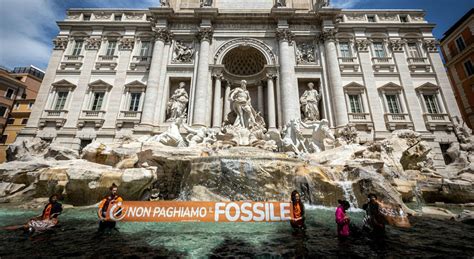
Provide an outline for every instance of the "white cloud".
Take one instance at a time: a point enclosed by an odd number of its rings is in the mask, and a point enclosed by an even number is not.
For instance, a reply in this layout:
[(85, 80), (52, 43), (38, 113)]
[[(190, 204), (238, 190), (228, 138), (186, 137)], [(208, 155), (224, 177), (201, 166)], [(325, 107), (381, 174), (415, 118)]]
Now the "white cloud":
[(331, 3), (331, 4), (333, 7), (342, 8), (353, 8), (357, 6), (361, 1), (362, 0), (332, 0)]
[(102, 7), (115, 8), (146, 8), (159, 5), (159, 0), (102, 0), (98, 1), (88, 0), (76, 0), (72, 1), (56, 0), (0, 0), (0, 64), (9, 67), (34, 65), (43, 69), (46, 69), (52, 46), (51, 42), (58, 30), (55, 22), (64, 19), (66, 8), (73, 7), (85, 7), (98, 8)]

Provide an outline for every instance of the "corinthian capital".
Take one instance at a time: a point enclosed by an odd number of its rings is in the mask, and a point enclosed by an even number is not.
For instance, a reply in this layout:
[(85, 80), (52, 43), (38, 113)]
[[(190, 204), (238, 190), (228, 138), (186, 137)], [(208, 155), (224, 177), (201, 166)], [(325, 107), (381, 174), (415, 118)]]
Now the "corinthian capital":
[(57, 50), (65, 50), (67, 46), (68, 42), (68, 38), (66, 37), (55, 37), (57, 38), (53, 39), (54, 49)]
[(429, 40), (425, 40), (423, 41), (423, 45), (429, 53), (430, 52), (438, 52), (438, 48), (439, 42), (437, 40), (431, 39)]
[(91, 37), (87, 39), (85, 43), (85, 49), (90, 50), (98, 50), (100, 48), (102, 40), (98, 37)]
[(328, 41), (335, 40), (336, 30), (334, 29), (326, 29), (322, 31), (320, 35), (320, 40), (323, 42)]
[(206, 27), (204, 28), (199, 28), (199, 30), (196, 36), (200, 41), (212, 41), (213, 33), (213, 28), (211, 27)]
[(395, 52), (403, 52), (404, 50), (404, 45), (406, 44), (406, 40), (395, 39), (391, 39), (389, 42), (389, 45), (392, 51)]
[(276, 37), (278, 40), (279, 41), (286, 41), (290, 43), (293, 42), (294, 34), (294, 33), (290, 32), (292, 31), (286, 28), (280, 28), (276, 30)]
[(153, 27), (152, 29), (155, 34), (155, 38), (156, 40), (160, 40), (166, 42), (171, 42), (171, 41), (174, 36), (172, 32), (167, 28), (165, 28)]
[(356, 39), (354, 44), (358, 51), (368, 51), (371, 41), (367, 39)]
[(121, 38), (120, 40), (120, 44), (119, 46), (120, 50), (132, 50), (134, 46), (134, 38)]

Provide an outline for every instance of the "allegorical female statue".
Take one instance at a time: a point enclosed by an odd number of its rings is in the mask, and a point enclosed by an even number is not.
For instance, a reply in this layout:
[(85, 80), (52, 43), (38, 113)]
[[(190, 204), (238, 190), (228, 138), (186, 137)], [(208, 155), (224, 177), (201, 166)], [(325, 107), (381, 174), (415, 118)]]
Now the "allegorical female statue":
[(236, 118), (233, 125), (236, 126), (249, 129), (252, 128), (256, 121), (255, 119), (256, 113), (254, 109), (252, 108), (250, 95), (246, 87), (247, 82), (242, 79), (240, 87), (237, 87), (231, 91), (229, 98), (231, 102), (231, 106), (236, 115)]
[(307, 84), (309, 89), (304, 92), (300, 99), (301, 107), (301, 109), (303, 113), (303, 121), (307, 122), (310, 121), (319, 121), (320, 119), (320, 115), (318, 105), (319, 107), (319, 102), (321, 99), (321, 94), (315, 89), (314, 88), (314, 84), (311, 82)]
[(184, 82), (180, 82), (178, 87), (174, 92), (167, 104), (167, 109), (166, 113), (168, 118), (167, 121), (174, 121), (178, 118), (180, 117), (185, 118), (187, 114), (187, 106), (189, 99), (188, 93), (186, 92), (185, 88), (184, 88), (186, 84)]

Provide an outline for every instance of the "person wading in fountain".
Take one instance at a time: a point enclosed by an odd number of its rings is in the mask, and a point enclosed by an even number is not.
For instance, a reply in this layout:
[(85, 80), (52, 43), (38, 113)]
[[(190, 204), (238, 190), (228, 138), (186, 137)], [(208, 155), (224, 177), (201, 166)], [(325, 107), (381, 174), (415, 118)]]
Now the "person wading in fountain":
[(306, 229), (305, 222), (305, 214), (304, 205), (301, 199), (300, 195), (298, 191), (294, 190), (291, 194), (292, 209), (292, 213), (290, 223), (294, 230), (304, 230)]
[(108, 232), (109, 232), (113, 229), (115, 229), (116, 223), (115, 221), (112, 221), (108, 219), (107, 212), (108, 209), (112, 204), (123, 201), (122, 197), (117, 194), (118, 189), (117, 185), (113, 183), (111, 187), (109, 188), (110, 192), (110, 194), (105, 197), (104, 198), (100, 203), (99, 206), (99, 220), (100, 218), (98, 232), (103, 233), (107, 231)]
[(58, 217), (61, 213), (63, 209), (62, 208), (62, 204), (58, 202), (58, 195), (55, 194), (49, 197), (49, 203), (45, 207), (41, 215), (34, 218), (30, 220), (23, 228), (31, 234), (36, 231), (41, 232), (50, 229), (58, 224)]
[(338, 200), (339, 205), (336, 210), (335, 214), (337, 227), (337, 231), (338, 237), (340, 240), (344, 240), (348, 238), (350, 234), (350, 229), (349, 225), (350, 223), (350, 219), (348, 215), (346, 215), (346, 211), (350, 208), (350, 205), (348, 201), (344, 200)]
[(364, 229), (369, 230), (374, 236), (379, 237), (384, 236), (385, 232), (385, 223), (383, 215), (380, 212), (380, 205), (377, 196), (372, 193), (368, 195), (368, 202), (362, 206), (366, 212), (366, 216), (364, 219)]

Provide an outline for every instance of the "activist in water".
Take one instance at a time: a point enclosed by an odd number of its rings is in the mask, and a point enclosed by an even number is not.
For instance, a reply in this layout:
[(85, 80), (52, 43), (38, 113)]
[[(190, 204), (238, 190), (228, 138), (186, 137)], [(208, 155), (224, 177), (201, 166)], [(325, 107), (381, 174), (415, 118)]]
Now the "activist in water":
[(114, 182), (110, 188), (109, 187), (110, 192), (107, 196), (103, 198), (99, 205), (99, 220), (100, 218), (98, 232), (100, 233), (109, 232), (113, 229), (116, 229), (116, 222), (110, 219), (109, 215), (107, 215), (108, 208), (115, 203), (123, 201), (122, 197), (117, 194), (118, 190), (118, 187)]
[(304, 205), (302, 201), (301, 202), (301, 197), (298, 191), (294, 190), (291, 194), (291, 199), (292, 213), (290, 223), (294, 230), (304, 230), (306, 229), (305, 222), (305, 214)]

